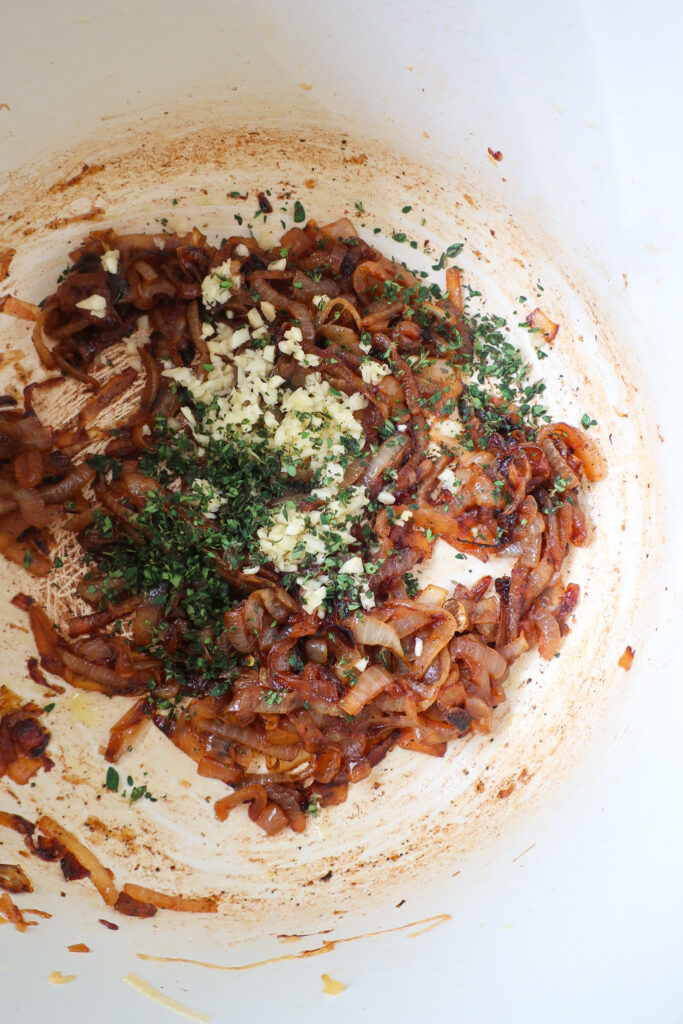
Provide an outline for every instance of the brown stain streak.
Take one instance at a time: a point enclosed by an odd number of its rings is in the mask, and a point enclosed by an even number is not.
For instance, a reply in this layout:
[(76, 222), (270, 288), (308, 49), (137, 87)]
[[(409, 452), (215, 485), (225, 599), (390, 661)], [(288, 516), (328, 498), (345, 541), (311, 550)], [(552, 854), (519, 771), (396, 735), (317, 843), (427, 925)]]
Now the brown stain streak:
[(340, 939), (326, 941), (321, 946), (291, 954), (285, 954), (250, 963), (239, 965), (223, 965), (182, 957), (162, 957), (149, 954), (137, 953), (137, 959), (161, 963), (183, 963), (210, 969), (230, 972), (246, 970), (284, 961), (294, 961), (319, 956), (333, 951), (337, 946), (392, 933), (403, 932), (423, 925), (426, 926), (406, 937), (413, 938), (420, 936), (451, 920), (451, 914), (441, 914), (406, 924)]
[(514, 863), (536, 846), (535, 842), (528, 847), (524, 850), (511, 861)]
[(91, 165), (84, 163), (82, 169), (72, 177), (66, 180), (56, 182), (47, 191), (52, 194), (64, 191), (86, 178), (103, 170), (105, 165), (101, 164), (95, 164)]
[(13, 258), (16, 253), (15, 249), (11, 248), (0, 251), (0, 280), (4, 280), (9, 274), (10, 266)]
[(103, 207), (94, 206), (87, 214), (74, 215), (70, 217), (57, 217), (47, 223), (45, 228), (52, 230), (72, 224), (84, 222), (96, 219), (104, 215), (105, 211)]

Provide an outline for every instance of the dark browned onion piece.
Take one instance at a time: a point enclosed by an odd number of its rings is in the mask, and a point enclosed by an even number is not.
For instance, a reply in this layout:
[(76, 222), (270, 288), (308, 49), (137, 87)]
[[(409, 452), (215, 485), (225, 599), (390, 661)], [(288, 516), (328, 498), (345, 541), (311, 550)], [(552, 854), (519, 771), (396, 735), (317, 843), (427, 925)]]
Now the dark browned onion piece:
[(0, 888), (6, 891), (14, 894), (21, 893), (29, 893), (33, 892), (33, 886), (30, 879), (21, 866), (14, 864), (0, 864)]
[[(67, 650), (63, 650), (60, 656), (65, 666), (75, 673), (74, 685), (84, 688), (97, 689), (107, 694), (127, 694), (144, 692), (148, 688), (146, 679), (122, 676), (102, 665), (91, 663)], [(86, 686), (88, 682), (92, 686)]]
[(71, 498), (95, 477), (95, 472), (87, 463), (83, 463), (70, 473), (59, 483), (43, 487), (39, 493), (46, 504), (59, 504)]

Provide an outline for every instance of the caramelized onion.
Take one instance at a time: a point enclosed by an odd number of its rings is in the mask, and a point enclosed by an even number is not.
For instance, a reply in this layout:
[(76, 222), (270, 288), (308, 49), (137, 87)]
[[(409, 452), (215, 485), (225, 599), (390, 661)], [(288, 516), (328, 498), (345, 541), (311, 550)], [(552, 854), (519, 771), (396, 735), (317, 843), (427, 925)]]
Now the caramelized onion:
[(371, 646), (376, 645), (390, 650), (401, 659), (405, 657), (398, 634), (392, 625), (370, 615), (364, 615), (350, 620), (348, 624), (358, 642)]
[(67, 650), (62, 650), (61, 657), (65, 666), (75, 673), (75, 677), (72, 681), (77, 687), (85, 689), (95, 689), (107, 694), (123, 694), (138, 693), (147, 689), (147, 681), (133, 677), (125, 677), (101, 665), (91, 663), (75, 655)]
[[(54, 581), (88, 604), (89, 614), (70, 614), (65, 631), (25, 594), (14, 602), (28, 613), (42, 667), (77, 687), (123, 698), (104, 756), (115, 763), (151, 722), (196, 764), (198, 773), (235, 789), (214, 805), (219, 820), (241, 802), (267, 835), (305, 829), (308, 809), (337, 803), (395, 747), (441, 757), (449, 739), (490, 726), (511, 662), (534, 645), (545, 659), (557, 653), (580, 592), (561, 577), (569, 549), (586, 543), (592, 531), (580, 498), (582, 481), (602, 478), (606, 466), (592, 439), (566, 423), (545, 424), (540, 430), (492, 379), (494, 395), (473, 388), (488, 351), (465, 307), (462, 271), (448, 267), (445, 296), (359, 238), (352, 220), (343, 217), (330, 224), (293, 227), (273, 249), (234, 234), (215, 247), (196, 229), (183, 236), (92, 232), (71, 255), (74, 267), (38, 308), (9, 296), (0, 301), (5, 311), (34, 321), (34, 346), (44, 366), (61, 372), (25, 388), (23, 408), (7, 396), (0, 400), (0, 551), (38, 577), (57, 565), (64, 530), (92, 564), (73, 585), (77, 559)], [(204, 442), (202, 419), (218, 385), (217, 423), (232, 401), (231, 362), (238, 400), (249, 347), (244, 339), (232, 350), (230, 333), (246, 327), (284, 393), (322, 379), (341, 403), (350, 398), (348, 430), (330, 414), (329, 450), (286, 466), (269, 441), (283, 417), (282, 402), (239, 435), (239, 484), (232, 486), (231, 430)], [(47, 817), (34, 843), (32, 823), (0, 814), (45, 859), (60, 859), (66, 879), (90, 874), (109, 904), (130, 916), (149, 917), (159, 909), (212, 911), (216, 904), (127, 884), (119, 894), (112, 876), (76, 839)], [(0, 772), (20, 784), (51, 765), (41, 711), (0, 692)], [(485, 561), (493, 551), (515, 557), (508, 575), (447, 589), (422, 584), (411, 570), (434, 552), (436, 538)], [(269, 532), (280, 511), (297, 510), (291, 525), (294, 571), (285, 573), (279, 558), (252, 571), (256, 522)], [(368, 500), (359, 516), (335, 522), (325, 498), (309, 492), (324, 483), (328, 455), (341, 509), (357, 487)], [(240, 281), (210, 308), (203, 280), (229, 260)], [(231, 495), (214, 513), (186, 491), (197, 479)], [(149, 339), (137, 349), (145, 380), (125, 361), (133, 340), (149, 327)], [(243, 459), (262, 459), (274, 486), (251, 493), (259, 477)], [(278, 350), (291, 325), (300, 325), (303, 353)], [(551, 340), (558, 328), (538, 309), (528, 319)], [(102, 318), (78, 306), (93, 293), (105, 300)], [(366, 574), (338, 571), (353, 552), (359, 555)], [(35, 413), (64, 407), (64, 420), (52, 426)], [(300, 408), (301, 432), (315, 445), (316, 427)], [(101, 258), (112, 249), (120, 252), (115, 274), (105, 271)], [(183, 381), (184, 369), (199, 378), (206, 403)], [(323, 605), (309, 603), (318, 577), (326, 584)], [(169, 363), (182, 370), (176, 383), (162, 376)], [(197, 456), (182, 464), (173, 440)], [(306, 521), (305, 555), (299, 539), (299, 512)], [(391, 371), (380, 378), (371, 350)], [(236, 529), (234, 549), (222, 543)], [(43, 681), (35, 658), (31, 678)]]
[(84, 462), (71, 472), (59, 483), (43, 487), (39, 493), (46, 504), (59, 504), (74, 497), (74, 495), (89, 483), (95, 477), (95, 471)]
[(217, 903), (214, 897), (186, 897), (162, 893), (146, 887), (129, 883), (123, 885), (122, 893), (138, 901), (150, 904), (158, 909), (162, 909), (180, 912), (201, 913), (215, 913), (217, 909)]
[(66, 850), (73, 855), (76, 859), (88, 872), (90, 879), (106, 904), (114, 907), (119, 895), (114, 883), (114, 877), (111, 871), (103, 866), (91, 850), (83, 844), (69, 831), (49, 816), (42, 816), (37, 823), (37, 828), (50, 839), (58, 843)]
[(21, 893), (29, 893), (33, 892), (33, 886), (30, 879), (20, 865), (10, 864), (0, 864), (0, 887), (6, 891), (14, 894)]
[(386, 670), (373, 665), (363, 671), (354, 686), (349, 689), (341, 700), (340, 704), (345, 713), (355, 716), (369, 703), (381, 693), (392, 685), (393, 680)]

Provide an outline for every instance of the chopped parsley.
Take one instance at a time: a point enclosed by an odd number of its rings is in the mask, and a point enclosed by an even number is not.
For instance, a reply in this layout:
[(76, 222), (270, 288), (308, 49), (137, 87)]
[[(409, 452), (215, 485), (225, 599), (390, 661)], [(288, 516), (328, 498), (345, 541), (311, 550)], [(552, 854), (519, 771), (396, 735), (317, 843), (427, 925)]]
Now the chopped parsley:
[(412, 598), (416, 597), (419, 592), (419, 583), (416, 577), (408, 571), (403, 575), (403, 579), (408, 597)]

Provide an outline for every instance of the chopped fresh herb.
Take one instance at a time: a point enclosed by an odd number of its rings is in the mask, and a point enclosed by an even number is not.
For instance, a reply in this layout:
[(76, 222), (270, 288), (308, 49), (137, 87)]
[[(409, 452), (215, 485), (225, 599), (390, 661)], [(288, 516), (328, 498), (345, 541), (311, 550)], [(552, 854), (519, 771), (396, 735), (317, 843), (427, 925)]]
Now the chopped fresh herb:
[(114, 479), (120, 474), (123, 465), (122, 461), (105, 454), (95, 454), (90, 456), (86, 460), (87, 464), (97, 472), (103, 474), (110, 470)]
[(408, 571), (403, 576), (403, 580), (406, 587), (406, 592), (410, 598), (416, 597), (420, 589), (418, 579)]
[(105, 783), (107, 789), (113, 792), (117, 792), (119, 788), (119, 773), (113, 766), (109, 766), (107, 770)]
[(306, 217), (304, 206), (302, 204), (299, 200), (295, 200), (293, 218), (295, 223), (301, 223), (305, 221)]
[(299, 673), (303, 671), (305, 667), (305, 664), (296, 652), (293, 652), (289, 658), (289, 663), (294, 672)]
[(317, 817), (319, 813), (319, 797), (317, 794), (313, 794), (310, 799), (306, 808), (307, 812), (312, 817)]

